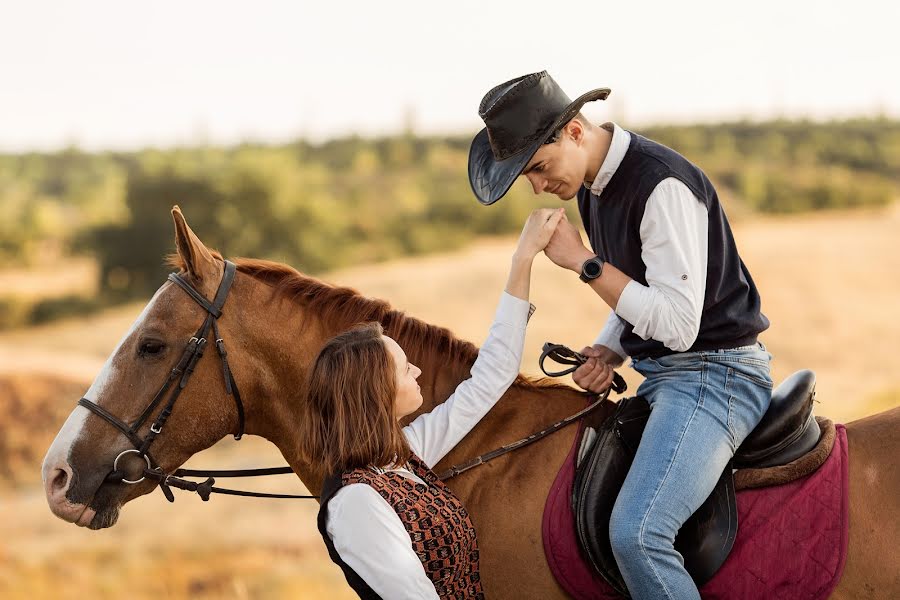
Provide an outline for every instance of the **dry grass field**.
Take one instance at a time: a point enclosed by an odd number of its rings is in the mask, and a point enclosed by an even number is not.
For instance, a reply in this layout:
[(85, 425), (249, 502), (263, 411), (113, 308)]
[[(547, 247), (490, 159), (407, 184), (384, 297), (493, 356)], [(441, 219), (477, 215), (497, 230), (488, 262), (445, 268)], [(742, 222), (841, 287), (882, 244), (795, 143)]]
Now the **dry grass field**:
[[(7, 599), (91, 598), (352, 598), (338, 570), (329, 561), (314, 526), (315, 503), (214, 497), (208, 504), (184, 494), (171, 506), (157, 493), (128, 505), (115, 528), (94, 533), (57, 520), (47, 509), (39, 483), (40, 461), (55, 432), (141, 307), (133, 304), (92, 317), (0, 335), (0, 522), (0, 596)], [(775, 357), (773, 367), (776, 383), (797, 369), (810, 368), (818, 373), (818, 413), (844, 422), (900, 404), (900, 359), (896, 351), (900, 328), (896, 313), (900, 305), (900, 205), (888, 210), (772, 219), (749, 217), (734, 228), (739, 248), (757, 282), (772, 327), (762, 338)], [(514, 239), (485, 240), (459, 253), (404, 260), (332, 273), (326, 279), (389, 300), (397, 307), (433, 323), (443, 325), (475, 343), (481, 343), (503, 284)], [(593, 339), (609, 310), (573, 274), (557, 269), (541, 256), (534, 271), (532, 301), (539, 307), (529, 327), (523, 371), (535, 374), (540, 345), (547, 339), (579, 348)], [(245, 467), (282, 463), (268, 443), (252, 438), (236, 443), (228, 439), (192, 460), (191, 465)], [(287, 477), (265, 484), (247, 482), (258, 489), (299, 490), (297, 482)], [(628, 368), (622, 370), (634, 390), (639, 380)]]

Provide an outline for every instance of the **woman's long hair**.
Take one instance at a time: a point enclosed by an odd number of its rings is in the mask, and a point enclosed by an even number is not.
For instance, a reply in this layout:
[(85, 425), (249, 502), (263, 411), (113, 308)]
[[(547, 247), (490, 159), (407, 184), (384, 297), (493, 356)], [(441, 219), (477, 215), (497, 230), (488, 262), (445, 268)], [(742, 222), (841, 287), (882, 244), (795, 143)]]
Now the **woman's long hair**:
[(337, 474), (360, 467), (401, 464), (409, 458), (411, 451), (394, 413), (396, 378), (394, 361), (382, 339), (383, 329), (379, 323), (365, 323), (338, 335), (327, 342), (315, 360), (309, 376), (300, 424), (300, 451), (305, 460), (324, 469), (327, 474)]

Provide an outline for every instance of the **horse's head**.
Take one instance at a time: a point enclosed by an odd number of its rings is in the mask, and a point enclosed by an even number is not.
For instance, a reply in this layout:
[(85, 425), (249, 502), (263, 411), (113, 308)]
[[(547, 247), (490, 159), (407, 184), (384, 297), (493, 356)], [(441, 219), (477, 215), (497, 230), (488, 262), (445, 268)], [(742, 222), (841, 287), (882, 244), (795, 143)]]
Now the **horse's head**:
[[(150, 478), (138, 482), (151, 461), (135, 449), (154, 437), (147, 451), (154, 464), (168, 474), (190, 457), (240, 428), (239, 403), (226, 393), (224, 370), (211, 320), (203, 336), (198, 335), (210, 311), (172, 279), (162, 285), (115, 349), (85, 395), (60, 430), (43, 461), (42, 475), (50, 509), (62, 519), (95, 529), (113, 525), (123, 504), (154, 489), (158, 482)], [(218, 321), (218, 329), (229, 348), (228, 365), (245, 396), (259, 396), (260, 379), (268, 376), (253, 357), (263, 354), (255, 344), (272, 329), (261, 322), (264, 317), (249, 310), (239, 310), (253, 292), (249, 277), (234, 281)], [(177, 253), (182, 264), (181, 281), (212, 303), (224, 277), (226, 263), (200, 241), (187, 224), (177, 206), (173, 210)], [(188, 381), (174, 369), (190, 371), (190, 345), (198, 346), (195, 336), (208, 339), (203, 351), (208, 356), (197, 360)], [(184, 387), (162, 428), (158, 418), (183, 382)], [(160, 390), (168, 380), (171, 385), (160, 395)], [(159, 436), (150, 429), (161, 429)]]

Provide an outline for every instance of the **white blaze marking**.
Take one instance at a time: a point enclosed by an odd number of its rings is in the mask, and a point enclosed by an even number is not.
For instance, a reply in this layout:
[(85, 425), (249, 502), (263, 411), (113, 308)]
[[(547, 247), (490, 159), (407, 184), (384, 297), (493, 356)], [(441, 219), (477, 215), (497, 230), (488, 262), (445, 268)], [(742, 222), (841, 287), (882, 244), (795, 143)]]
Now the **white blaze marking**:
[[(45, 482), (50, 473), (48, 472), (68, 462), (68, 455), (71, 447), (81, 435), (85, 421), (90, 411), (82, 406), (77, 405), (64, 424), (51, 445), (43, 462), (42, 477)], [(163, 289), (168, 287), (165, 283), (154, 295), (109, 356), (101, 370), (84, 396), (88, 401), (97, 402), (114, 373), (113, 360), (126, 340), (141, 325)]]

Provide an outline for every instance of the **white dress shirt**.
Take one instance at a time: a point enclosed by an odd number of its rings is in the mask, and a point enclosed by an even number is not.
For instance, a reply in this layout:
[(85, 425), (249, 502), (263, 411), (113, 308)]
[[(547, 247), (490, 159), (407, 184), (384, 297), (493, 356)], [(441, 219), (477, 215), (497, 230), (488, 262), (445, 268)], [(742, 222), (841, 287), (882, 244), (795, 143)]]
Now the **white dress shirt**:
[[(382, 598), (399, 599), (438, 598), (434, 587), (414, 550), (408, 533), (393, 508), (369, 485), (358, 483), (342, 487), (329, 501), (326, 530), (342, 560), (349, 566)], [(431, 468), (453, 448), (483, 417), (507, 390), (519, 373), (530, 303), (504, 292), (501, 297), (488, 335), (471, 370), (471, 377), (460, 384), (449, 398), (430, 412), (421, 415), (402, 430), (411, 449)], [(416, 481), (424, 483), (407, 469), (396, 468), (391, 470)]]
[[(594, 343), (605, 345), (624, 358), (627, 354), (621, 345), (620, 336), (627, 322), (634, 326), (633, 332), (643, 339), (657, 340), (673, 351), (680, 352), (690, 348), (698, 335), (705, 294), (708, 253), (708, 215), (706, 207), (683, 182), (671, 176), (660, 182), (648, 198), (639, 230), (641, 239), (641, 257), (646, 267), (646, 286), (636, 281), (629, 282), (623, 291), (616, 306)], [(631, 135), (617, 125), (613, 125), (613, 135), (609, 151), (590, 189), (594, 195), (599, 196), (621, 163), (629, 147)]]

